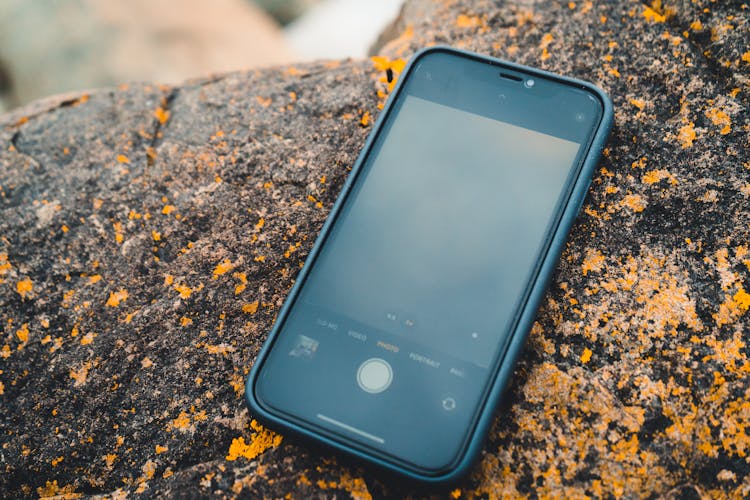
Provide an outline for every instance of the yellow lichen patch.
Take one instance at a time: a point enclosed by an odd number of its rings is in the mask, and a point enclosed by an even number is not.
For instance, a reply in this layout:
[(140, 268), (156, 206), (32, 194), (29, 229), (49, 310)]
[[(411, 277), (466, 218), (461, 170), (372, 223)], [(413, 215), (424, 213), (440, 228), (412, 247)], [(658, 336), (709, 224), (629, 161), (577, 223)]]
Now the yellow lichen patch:
[(145, 464), (143, 465), (142, 469), (143, 477), (142, 475), (143, 480), (152, 479), (157, 468), (157, 464), (151, 460), (147, 460)]
[(183, 284), (177, 284), (173, 287), (179, 294), (180, 298), (185, 299), (189, 298), (191, 295), (193, 290), (188, 286)]
[(553, 34), (547, 33), (542, 36), (540, 43), (540, 48), (542, 49), (541, 60), (543, 61), (547, 60), (550, 56), (548, 49), (548, 47), (554, 39)]
[(628, 208), (634, 212), (638, 213), (643, 211), (647, 204), (641, 195), (635, 194), (628, 194), (624, 196), (620, 203), (620, 207)]
[[(8, 260), (8, 253), (0, 253), (0, 276), (7, 274), (12, 268), (12, 266)], [(3, 283), (2, 279), (0, 279), (0, 283)]]
[(174, 419), (168, 423), (167, 428), (168, 431), (171, 431), (172, 429), (176, 429), (184, 431), (188, 429), (191, 425), (189, 416), (186, 412), (182, 411), (179, 416)]
[(193, 324), (193, 320), (185, 316), (182, 316), (180, 319), (180, 325), (183, 327), (189, 326), (189, 325)]
[(162, 209), (162, 214), (167, 215), (171, 214), (176, 208), (174, 205), (166, 204)]
[(664, 179), (668, 179), (668, 182), (673, 185), (679, 184), (674, 176), (666, 170), (662, 169), (657, 169), (646, 172), (642, 177), (641, 180), (643, 183), (651, 185), (659, 182)]
[(161, 233), (154, 230), (152, 230), (152, 233), (151, 233), (153, 241), (156, 242), (160, 241), (161, 239)]
[(251, 436), (249, 444), (245, 442), (243, 437), (233, 439), (226, 457), (227, 460), (232, 461), (236, 460), (240, 457), (245, 457), (248, 461), (253, 459), (270, 448), (276, 448), (282, 441), (282, 436), (271, 431), (265, 428), (255, 420), (251, 420), (250, 425), (254, 431)]
[(98, 274), (90, 276), (89, 277), (89, 282), (90, 284), (94, 284), (101, 280), (102, 278), (102, 276)]
[(141, 361), (142, 368), (145, 369), (151, 368), (154, 364), (152, 360), (151, 361), (149, 357), (144, 357)]
[(23, 343), (24, 343), (28, 342), (29, 332), (28, 325), (27, 323), (23, 323), (21, 327), (16, 331), (16, 335), (19, 340)]
[(37, 488), (37, 493), (40, 498), (52, 498), (52, 497), (63, 500), (70, 500), (83, 497), (81, 493), (76, 493), (74, 485), (59, 486), (57, 480), (52, 481), (46, 481), (45, 486), (41, 486)]
[(719, 305), (719, 310), (712, 315), (716, 323), (719, 327), (734, 321), (747, 312), (750, 307), (750, 296), (741, 285), (735, 294), (727, 294), (723, 303)]
[(92, 343), (95, 337), (97, 337), (97, 334), (92, 332), (88, 332), (81, 338), (80, 343), (82, 345), (87, 345)]
[(728, 403), (722, 415), (722, 437), (721, 444), (723, 449), (731, 455), (736, 455), (743, 458), (747, 456), (750, 449), (750, 437), (747, 432), (750, 427), (750, 399), (750, 390), (747, 390), (742, 398), (734, 400)]
[(0, 395), (3, 395), (4, 393), (4, 388), (5, 388), (4, 384), (0, 381)]
[(120, 303), (128, 298), (128, 292), (126, 289), (122, 289), (118, 291), (111, 292), (109, 297), (106, 303), (107, 306), (112, 307), (117, 307)]
[(117, 457), (117, 454), (108, 454), (103, 457), (103, 459), (107, 467), (107, 468), (111, 468), (113, 465)]
[(229, 259), (226, 259), (220, 263), (214, 268), (213, 273), (213, 279), (218, 279), (218, 277), (232, 270), (234, 266)]
[[(387, 84), (387, 92), (392, 91), (398, 79), (398, 75), (402, 72), (406, 65), (406, 61), (400, 58), (392, 60), (383, 56), (372, 56), (371, 59), (376, 70), (387, 73), (386, 75), (380, 77), (379, 82)], [(383, 98), (385, 95), (379, 97)]]
[(581, 362), (585, 364), (589, 362), (593, 353), (590, 349), (587, 348), (586, 347), (580, 357)]
[(727, 113), (722, 110), (715, 108), (709, 108), (705, 113), (707, 117), (711, 120), (713, 124), (721, 127), (720, 132), (721, 135), (725, 135), (731, 133), (731, 119)]
[(640, 110), (642, 111), (645, 107), (645, 103), (643, 100), (634, 98), (629, 100), (630, 104), (636, 107)]
[(169, 120), (170, 115), (170, 111), (166, 110), (162, 107), (158, 107), (154, 112), (153, 115), (159, 122), (159, 123), (163, 125), (164, 124)]
[(204, 346), (206, 350), (207, 350), (209, 354), (219, 354), (224, 355), (235, 351), (235, 347), (225, 344), (221, 344), (215, 345), (205, 344)]
[(480, 26), (482, 25), (482, 19), (478, 16), (472, 16), (461, 14), (456, 18), (456, 26), (463, 28), (470, 28)]
[(603, 263), (605, 262), (605, 257), (599, 250), (595, 249), (588, 249), (584, 258), (582, 266), (583, 275), (585, 276), (592, 271), (597, 272), (601, 271)]
[(667, 19), (671, 13), (663, 9), (661, 0), (654, 0), (650, 6), (643, 6), (644, 9), (642, 13), (643, 17), (647, 19), (648, 21), (656, 23), (664, 23)]
[(683, 149), (691, 147), (697, 136), (694, 126), (694, 122), (690, 122), (680, 128), (677, 137), (678, 142), (680, 143)]
[(245, 290), (248, 282), (247, 278), (246, 273), (240, 272), (234, 272), (233, 277), (237, 279), (241, 282), (235, 286), (234, 295), (238, 295)]
[(117, 161), (122, 164), (130, 164), (130, 161), (128, 157), (122, 154), (118, 154), (120, 155), (117, 155)]
[(16, 289), (17, 293), (21, 295), (21, 297), (25, 299), (28, 294), (32, 293), (33, 289), (33, 284), (31, 279), (27, 278), (21, 280), (16, 283)]
[(360, 125), (364, 127), (368, 126), (371, 120), (370, 115), (368, 111), (365, 111), (362, 116), (360, 120)]
[(256, 100), (260, 105), (264, 107), (268, 107), (272, 103), (272, 99), (270, 98), (265, 98), (261, 96), (256, 96)]
[(254, 302), (242, 305), (242, 311), (249, 314), (254, 314), (257, 310), (259, 305), (259, 301), (254, 301)]
[(155, 445), (155, 452), (156, 454), (160, 454), (168, 451), (169, 448), (167, 446)]
[(348, 492), (353, 500), (372, 500), (372, 496), (369, 491), (366, 483), (363, 478), (351, 476), (348, 472), (344, 472), (339, 480), (339, 487)]
[(115, 232), (115, 239), (117, 243), (122, 243), (124, 239), (122, 224), (122, 223), (118, 222), (114, 222), (113, 224), (113, 228)]
[(87, 379), (88, 373), (91, 367), (91, 362), (86, 362), (77, 369), (70, 369), (69, 374), (70, 378), (75, 380), (74, 386), (77, 387), (84, 385)]

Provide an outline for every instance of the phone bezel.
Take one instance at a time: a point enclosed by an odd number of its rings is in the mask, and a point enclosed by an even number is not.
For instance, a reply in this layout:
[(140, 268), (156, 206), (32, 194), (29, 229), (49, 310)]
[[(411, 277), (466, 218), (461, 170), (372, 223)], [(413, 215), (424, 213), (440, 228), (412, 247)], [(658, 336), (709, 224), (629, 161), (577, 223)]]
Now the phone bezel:
[[(353, 167), (295, 282), (280, 311), (272, 329), (250, 372), (246, 386), (246, 398), (251, 411), (264, 423), (272, 428), (288, 431), (304, 438), (312, 439), (414, 480), (435, 484), (451, 483), (467, 472), (478, 455), (488, 429), (494, 418), (494, 411), (513, 372), (518, 356), (522, 350), (549, 280), (556, 266), (570, 228), (586, 195), (593, 172), (612, 126), (613, 112), (611, 101), (603, 91), (590, 83), (446, 46), (435, 46), (420, 51), (413, 56), (400, 77)], [(548, 230), (541, 255), (514, 312), (514, 325), (497, 354), (480, 403), (476, 408), (471, 428), (467, 429), (461, 450), (452, 463), (436, 471), (424, 470), (386, 453), (371, 449), (321, 428), (313, 423), (284, 413), (278, 409), (267, 407), (255, 392), (255, 385), (264, 362), (276, 341), (279, 333), (315, 260), (361, 172), (401, 93), (404, 84), (422, 57), (437, 52), (444, 52), (489, 64), (501, 70), (508, 70), (523, 74), (525, 78), (545, 79), (586, 91), (599, 100), (602, 111), (599, 122), (587, 145), (583, 147), (566, 185), (567, 191), (556, 208), (559, 216)]]

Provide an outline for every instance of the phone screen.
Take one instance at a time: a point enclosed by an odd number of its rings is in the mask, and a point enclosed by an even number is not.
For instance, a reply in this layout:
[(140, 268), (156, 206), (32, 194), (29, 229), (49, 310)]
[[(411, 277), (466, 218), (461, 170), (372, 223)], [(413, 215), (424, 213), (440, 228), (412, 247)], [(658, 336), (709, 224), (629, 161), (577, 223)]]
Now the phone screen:
[(256, 396), (270, 409), (330, 435), (389, 456), (420, 470), (437, 471), (449, 467), (460, 453), (512, 329), (549, 238), (577, 176), (584, 150), (602, 116), (601, 103), (588, 91), (547, 79), (509, 78), (490, 64), (439, 52), (422, 59), (409, 74), (312, 264), (280, 329), (256, 387)]

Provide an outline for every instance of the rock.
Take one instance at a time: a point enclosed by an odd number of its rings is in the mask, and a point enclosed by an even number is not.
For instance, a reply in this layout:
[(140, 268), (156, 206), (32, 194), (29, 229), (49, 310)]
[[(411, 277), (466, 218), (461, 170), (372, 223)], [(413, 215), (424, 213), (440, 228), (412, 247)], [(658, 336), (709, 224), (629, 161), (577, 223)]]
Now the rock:
[(4, 335), (0, 341), (1, 490), (6, 497), (58, 494), (253, 497), (421, 497), (424, 493), (344, 459), (265, 430), (246, 412), (242, 398), (244, 379), (371, 126), (387, 88), (382, 67), (430, 43), (447, 43), (594, 81), (610, 93), (616, 105), (616, 127), (533, 330), (529, 345), (474, 473), (450, 492), (453, 497), (546, 496), (748, 496), (749, 486), (750, 381), (746, 332), (750, 330), (749, 184), (748, 9), (730, 2), (520, 2), (456, 1), (449, 5), (415, 0), (404, 6), (395, 38), (382, 45), (383, 60), (327, 62), (233, 74), (172, 87), (138, 85), (39, 102), (0, 118), (0, 309)]

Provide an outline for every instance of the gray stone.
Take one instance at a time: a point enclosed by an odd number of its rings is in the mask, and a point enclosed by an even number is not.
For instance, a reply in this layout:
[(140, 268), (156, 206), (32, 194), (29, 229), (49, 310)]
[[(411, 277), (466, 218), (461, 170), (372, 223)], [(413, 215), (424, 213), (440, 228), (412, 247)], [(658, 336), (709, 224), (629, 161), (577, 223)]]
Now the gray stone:
[(530, 338), (529, 346), (474, 473), (450, 492), (454, 497), (545, 496), (747, 496), (750, 489), (747, 428), (750, 424), (747, 332), (750, 326), (749, 184), (748, 9), (737, 2), (573, 2), (513, 3), (459, 0), (450, 4), (409, 1), (377, 60), (308, 64), (192, 82), (176, 87), (137, 86), (39, 102), (0, 118), (0, 312), (4, 334), (0, 343), (0, 490), (8, 497), (54, 494), (249, 497), (421, 497), (425, 493), (344, 459), (262, 429), (245, 410), (241, 392), (247, 373), (375, 118), (387, 87), (384, 68), (429, 43), (448, 43), (596, 82), (612, 96), (616, 107), (616, 126)]

